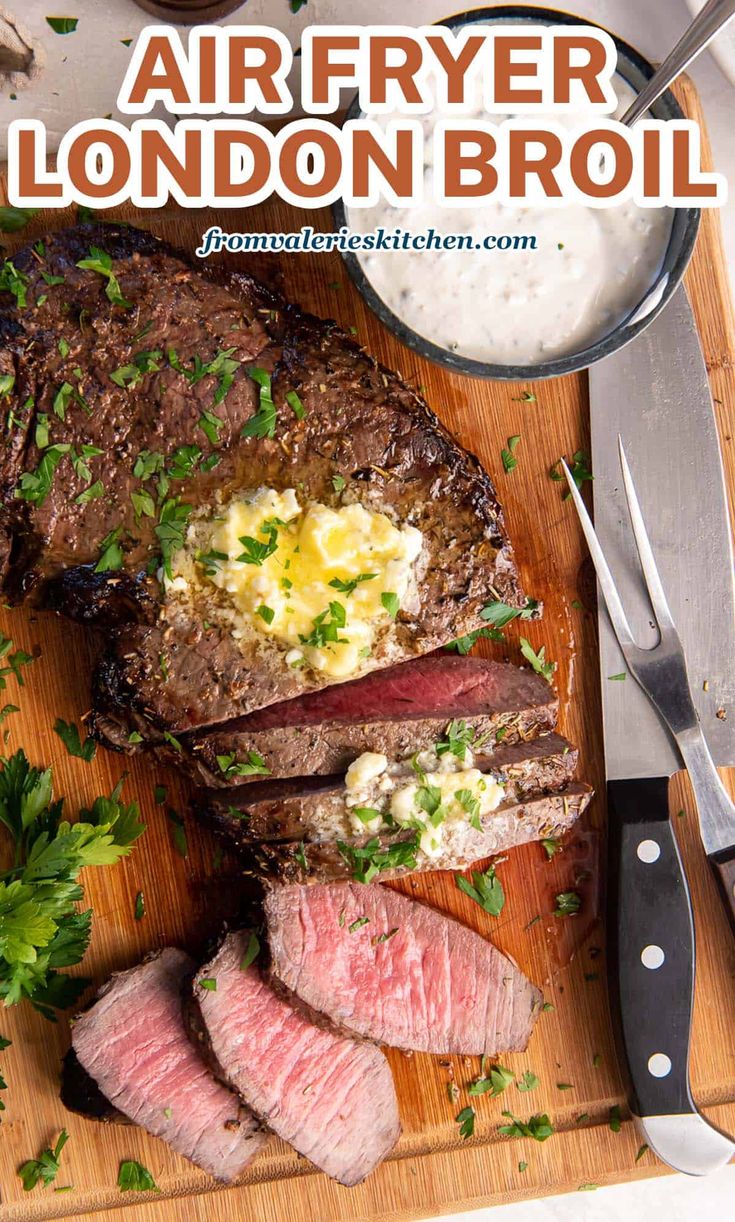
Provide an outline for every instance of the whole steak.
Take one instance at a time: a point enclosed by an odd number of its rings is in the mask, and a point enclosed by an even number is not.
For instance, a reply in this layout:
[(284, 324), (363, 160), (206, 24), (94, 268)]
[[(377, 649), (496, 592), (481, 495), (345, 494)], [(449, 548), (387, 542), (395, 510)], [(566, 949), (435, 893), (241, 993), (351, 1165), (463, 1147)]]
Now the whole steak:
[(458, 446), (415, 390), (380, 365), (334, 324), (306, 315), (245, 275), (201, 268), (148, 233), (127, 227), (90, 225), (52, 235), (7, 262), (0, 276), (0, 387), (8, 423), (0, 455), (0, 568), (5, 598), (54, 607), (75, 618), (119, 628), (97, 685), (100, 703), (137, 713), (173, 732), (220, 721), (336, 682), (325, 672), (284, 664), (284, 647), (257, 630), (234, 637), (213, 586), (185, 599), (161, 579), (196, 516), (216, 515), (227, 502), (259, 490), (297, 489), (301, 502), (336, 509), (356, 503), (421, 532), (422, 550), (415, 569), (416, 597), (381, 632), (351, 678), (430, 651), (476, 627), (478, 612), (489, 597), (520, 607), (524, 602), (495, 490), (477, 460)]

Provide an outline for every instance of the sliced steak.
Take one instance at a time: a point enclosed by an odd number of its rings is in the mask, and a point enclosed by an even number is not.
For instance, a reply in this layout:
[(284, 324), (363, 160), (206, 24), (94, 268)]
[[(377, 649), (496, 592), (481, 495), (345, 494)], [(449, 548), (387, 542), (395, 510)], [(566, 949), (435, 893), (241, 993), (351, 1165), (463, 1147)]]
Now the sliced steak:
[[(420, 530), (424, 546), (415, 566), (415, 597), (384, 625), (360, 667), (363, 673), (422, 655), (477, 626), (479, 610), (489, 597), (525, 605), (495, 491), (478, 462), (455, 442), (415, 390), (384, 368), (338, 328), (276, 298), (249, 277), (203, 268), (140, 230), (94, 224), (64, 231), (18, 253), (4, 277), (17, 291), (2, 291), (3, 371), (14, 379), (6, 398), (12, 424), (0, 452), (1, 533), (5, 596), (15, 602), (28, 597), (86, 621), (120, 625), (97, 682), (98, 709), (135, 729), (140, 718), (174, 734), (239, 716), (337, 681), (323, 671), (286, 665), (287, 646), (249, 626), (235, 638), (229, 608), (212, 583), (164, 590), (158, 578), (161, 551), (176, 552), (196, 515), (214, 518), (227, 501), (263, 488), (299, 490), (300, 503), (338, 508), (355, 502)], [(242, 435), (264, 402), (254, 372), (269, 378), (275, 417), (263, 435)], [(299, 399), (298, 415), (286, 399)]]
[(229, 1183), (239, 1176), (267, 1140), (252, 1116), (229, 1089), (215, 1079), (187, 1035), (182, 1016), (182, 988), (195, 964), (182, 950), (168, 948), (139, 965), (112, 977), (91, 1007), (77, 1018), (72, 1031), (72, 1046), (77, 1061), (96, 1086), (98, 1094), (90, 1090), (80, 1096), (80, 1079), (67, 1078), (67, 1088), (85, 1110), (104, 1112), (100, 1098), (216, 1178)]
[(265, 903), (273, 975), (308, 1005), (342, 1027), (373, 1040), (402, 1049), (443, 1054), (490, 1055), (526, 1049), (543, 998), (540, 992), (500, 951), (473, 931), (421, 903), (380, 885), (336, 884), (316, 887), (280, 886), (272, 887)]
[[(267, 1125), (326, 1173), (349, 1187), (363, 1180), (393, 1148), (400, 1133), (396, 1095), (388, 1063), (379, 1049), (313, 1024), (305, 1014), (273, 991), (255, 966), (241, 968), (250, 939), (240, 931), (227, 936), (216, 956), (197, 973), (193, 988), (210, 1053), (219, 1067), (219, 1073)], [(202, 978), (215, 983), (207, 989), (200, 984)]]
[[(289, 882), (320, 883), (339, 879), (372, 880), (376, 875), (383, 879), (396, 878), (409, 873), (436, 870), (463, 869), (482, 859), (500, 854), (520, 845), (544, 838), (558, 839), (569, 831), (588, 805), (593, 792), (589, 786), (574, 782), (559, 792), (540, 795), (535, 794), (509, 805), (502, 805), (483, 821), (482, 832), (467, 824), (457, 827), (446, 837), (443, 851), (430, 857), (417, 853), (415, 832), (405, 830), (394, 834), (337, 840), (270, 841), (251, 846), (240, 843), (249, 864), (262, 874)], [(224, 819), (217, 823), (224, 830)]]
[[(343, 777), (315, 777), (253, 782), (223, 791), (216, 789), (203, 792), (199, 800), (205, 818), (225, 819), (222, 830), (231, 828), (233, 837), (242, 843), (287, 840), (352, 840), (354, 834)], [(475, 767), (505, 786), (504, 806), (513, 807), (525, 797), (563, 788), (573, 779), (579, 752), (564, 738), (556, 734), (546, 734), (527, 742), (499, 745), (492, 755), (477, 757)], [(410, 760), (397, 766), (394, 775), (396, 782), (416, 780)], [(497, 817), (495, 811), (485, 817), (489, 821)]]
[[(383, 752), (395, 760), (428, 748), (441, 738), (452, 718), (466, 721), (479, 737), (510, 744), (555, 727), (559, 703), (549, 685), (535, 673), (504, 663), (458, 655), (432, 654), (355, 680), (261, 709), (211, 732), (194, 732), (182, 738), (178, 752), (148, 725), (153, 741), (163, 741), (161, 753), (189, 771), (198, 782), (211, 786), (239, 783), (243, 779), (217, 759), (247, 760), (251, 752), (260, 757), (272, 778), (302, 776), (307, 761), (310, 776), (342, 773), (363, 752)], [(127, 728), (100, 718), (96, 726), (105, 745), (129, 749)]]

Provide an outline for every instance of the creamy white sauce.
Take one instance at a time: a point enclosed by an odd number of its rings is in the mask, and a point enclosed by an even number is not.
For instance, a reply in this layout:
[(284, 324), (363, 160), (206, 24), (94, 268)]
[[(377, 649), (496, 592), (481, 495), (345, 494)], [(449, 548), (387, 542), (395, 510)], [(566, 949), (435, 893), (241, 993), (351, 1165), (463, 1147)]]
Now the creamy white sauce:
[[(445, 114), (440, 107), (423, 117), (425, 197), (423, 203), (399, 209), (383, 201), (366, 209), (350, 208), (347, 220), (352, 231), (363, 233), (377, 229), (466, 234), (480, 241), (487, 235), (536, 235), (538, 249), (356, 252), (372, 287), (391, 310), (420, 335), (443, 348), (481, 361), (510, 365), (533, 365), (577, 351), (608, 334), (644, 297), (659, 269), (668, 243), (673, 213), (667, 208), (640, 208), (631, 202), (607, 208), (537, 206), (524, 208), (479, 201), (473, 208), (449, 208), (432, 201), (434, 123)], [(613, 81), (619, 102), (617, 116), (622, 115), (634, 96), (629, 86), (617, 76)], [(508, 116), (486, 114), (480, 100), (464, 117), (499, 123)], [(578, 113), (556, 114), (553, 121), (572, 127), (579, 122)], [(394, 116), (386, 115), (375, 118), (383, 126)]]

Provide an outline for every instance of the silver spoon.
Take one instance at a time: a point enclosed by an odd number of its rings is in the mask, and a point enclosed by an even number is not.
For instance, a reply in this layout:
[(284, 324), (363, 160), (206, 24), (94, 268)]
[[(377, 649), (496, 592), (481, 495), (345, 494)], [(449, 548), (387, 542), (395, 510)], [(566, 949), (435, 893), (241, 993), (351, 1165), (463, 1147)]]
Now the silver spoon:
[(620, 119), (621, 123), (631, 126), (636, 122), (705, 48), (735, 14), (735, 0), (709, 0), (693, 20), (679, 41)]

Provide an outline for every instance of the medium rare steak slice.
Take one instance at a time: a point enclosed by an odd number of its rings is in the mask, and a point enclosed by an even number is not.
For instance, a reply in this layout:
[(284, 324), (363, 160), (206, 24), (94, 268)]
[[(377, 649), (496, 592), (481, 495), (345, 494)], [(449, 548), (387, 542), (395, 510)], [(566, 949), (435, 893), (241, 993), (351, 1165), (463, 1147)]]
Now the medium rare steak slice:
[[(208, 1046), (222, 1076), (266, 1124), (322, 1170), (348, 1187), (360, 1183), (394, 1147), (400, 1133), (396, 1095), (388, 1063), (379, 1049), (311, 1023), (304, 1013), (276, 994), (255, 966), (242, 967), (249, 940), (245, 933), (229, 933), (215, 957), (196, 976), (193, 988)], [(203, 988), (199, 980), (215, 981), (215, 987)]]
[(486, 1055), (525, 1050), (542, 1003), (541, 993), (500, 951), (473, 931), (421, 903), (380, 885), (336, 884), (327, 886), (274, 886), (269, 893), (265, 904), (273, 973), (287, 988), (334, 1023), (372, 1040), (403, 1049), (443, 1054)]
[[(191, 772), (196, 781), (212, 786), (237, 784), (249, 778), (240, 776), (235, 761), (246, 761), (254, 751), (272, 778), (303, 776), (306, 760), (310, 776), (343, 773), (362, 752), (382, 752), (396, 760), (432, 746), (443, 735), (450, 720), (461, 719), (471, 725), (477, 737), (508, 744), (554, 728), (559, 704), (550, 686), (536, 674), (505, 663), (458, 655), (434, 654), (259, 710), (211, 732), (194, 732), (182, 738), (179, 752), (164, 742), (162, 753)], [(98, 718), (97, 730), (105, 745), (128, 749), (128, 731), (110, 719)], [(152, 731), (153, 741), (163, 739)]]
[[(250, 1113), (241, 1106), (236, 1096), (213, 1076), (187, 1035), (182, 1016), (182, 989), (195, 964), (182, 950), (168, 948), (139, 965), (112, 977), (91, 1007), (77, 1018), (72, 1029), (72, 1047), (77, 1060), (112, 1107), (218, 1179), (229, 1183), (240, 1175), (267, 1139)], [(81, 1098), (82, 1107), (105, 1114), (94, 1091)]]
[[(199, 800), (204, 817), (231, 820), (233, 834), (240, 843), (291, 840), (354, 839), (356, 827), (349, 805), (350, 794), (343, 777), (302, 777), (275, 781), (261, 781), (222, 791), (216, 789), (203, 792)], [(526, 743), (501, 744), (492, 755), (478, 757), (474, 762), (477, 769), (503, 786), (503, 804), (513, 807), (525, 797), (563, 788), (571, 781), (578, 761), (578, 751), (559, 734), (545, 734)], [(391, 779), (397, 784), (416, 781), (416, 773), (408, 760), (396, 766)], [(364, 830), (364, 823), (357, 819), (357, 831)], [(360, 808), (372, 808), (366, 800)], [(493, 820), (497, 809), (486, 817)]]
[[(64, 231), (22, 251), (4, 268), (0, 323), (5, 343), (0, 370), (9, 380), (6, 405), (12, 425), (0, 448), (0, 533), (5, 596), (14, 602), (28, 597), (86, 621), (120, 626), (96, 686), (101, 709), (136, 727), (140, 718), (174, 734), (227, 719), (431, 651), (476, 626), (481, 607), (491, 597), (521, 608), (524, 602), (494, 488), (477, 461), (458, 446), (415, 390), (384, 368), (338, 328), (278, 299), (247, 276), (201, 268), (144, 231), (94, 224)], [(284, 589), (266, 603), (248, 601), (269, 564), (278, 565), (313, 512), (310, 522), (317, 550), (329, 520), (345, 527), (348, 547), (323, 553), (325, 601), (302, 612), (306, 625), (290, 638)], [(377, 537), (393, 540), (376, 572), (341, 570), (343, 557), (382, 555)], [(273, 512), (238, 532), (236, 522), (273, 498), (288, 498), (289, 515)], [(231, 521), (234, 552), (225, 554), (213, 542), (219, 523)], [(356, 608), (377, 603), (367, 631)], [(329, 666), (345, 644), (350, 666)], [(237, 575), (218, 580), (225, 561)]]
[(375, 878), (390, 879), (410, 873), (434, 870), (463, 869), (480, 860), (542, 838), (556, 839), (568, 832), (586, 808), (592, 796), (591, 787), (574, 781), (561, 791), (542, 795), (534, 794), (515, 803), (501, 806), (484, 822), (482, 832), (467, 826), (458, 834), (448, 835), (442, 851), (430, 857), (417, 851), (415, 832), (402, 831), (389, 836), (364, 836), (350, 840), (272, 841), (254, 845), (247, 855), (248, 862), (254, 864), (260, 873), (289, 882), (319, 883), (342, 879), (370, 882)]

